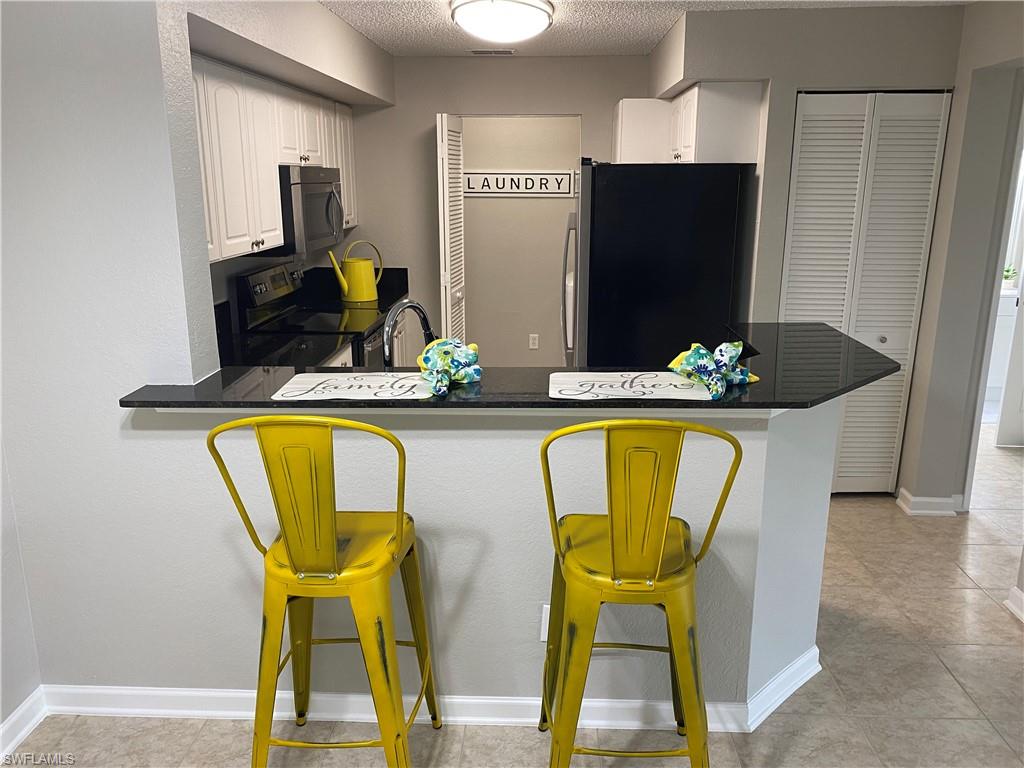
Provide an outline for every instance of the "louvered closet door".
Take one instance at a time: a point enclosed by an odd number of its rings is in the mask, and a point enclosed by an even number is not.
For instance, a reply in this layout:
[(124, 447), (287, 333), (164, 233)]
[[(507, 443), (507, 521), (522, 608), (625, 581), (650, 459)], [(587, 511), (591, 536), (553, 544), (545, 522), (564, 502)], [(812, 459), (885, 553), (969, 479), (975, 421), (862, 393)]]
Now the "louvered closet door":
[(789, 322), (825, 322), (840, 330), (847, 328), (853, 292), (853, 264), (858, 245), (858, 226), (868, 151), (868, 134), (874, 97), (870, 94), (800, 94), (798, 100), (784, 262), (783, 286), (780, 319)]
[(463, 138), (461, 117), (444, 114), (437, 114), (438, 182), (441, 288), (442, 336), (466, 340), (466, 302), (464, 234), (463, 161)]
[(875, 98), (864, 199), (854, 277), (854, 287), (848, 334), (900, 362), (900, 372), (847, 395), (834, 486), (835, 491), (894, 491), (896, 481), (933, 220), (950, 97), (945, 94), (878, 94)]

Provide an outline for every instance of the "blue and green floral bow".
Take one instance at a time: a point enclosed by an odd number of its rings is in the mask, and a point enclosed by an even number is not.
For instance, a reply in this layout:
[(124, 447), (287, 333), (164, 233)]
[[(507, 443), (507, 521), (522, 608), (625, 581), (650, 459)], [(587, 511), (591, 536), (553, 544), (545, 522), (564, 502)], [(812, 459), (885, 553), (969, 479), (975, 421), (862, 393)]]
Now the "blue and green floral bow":
[(758, 377), (736, 362), (743, 350), (743, 342), (723, 342), (715, 350), (713, 354), (701, 344), (694, 343), (689, 350), (681, 353), (669, 363), (668, 368), (690, 380), (702, 383), (707, 387), (713, 400), (719, 400), (725, 393), (727, 386), (732, 385), (752, 383), (758, 381)]
[(447, 396), (451, 384), (468, 384), (481, 381), (482, 369), (478, 364), (478, 348), (476, 344), (465, 345), (457, 338), (437, 339), (427, 345), (417, 360), (422, 378), (430, 382), (433, 394), (442, 397)]

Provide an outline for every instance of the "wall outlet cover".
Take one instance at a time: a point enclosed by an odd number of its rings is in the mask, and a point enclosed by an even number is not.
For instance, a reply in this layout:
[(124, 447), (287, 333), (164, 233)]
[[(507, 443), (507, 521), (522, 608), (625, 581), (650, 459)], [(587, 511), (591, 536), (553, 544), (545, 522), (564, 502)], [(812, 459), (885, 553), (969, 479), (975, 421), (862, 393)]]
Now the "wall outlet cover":
[(539, 349), (539, 334), (529, 334), (528, 343), (529, 349), (534, 350)]
[(542, 613), (540, 625), (540, 641), (546, 643), (547, 639), (550, 609), (550, 605), (545, 603), (542, 607)]

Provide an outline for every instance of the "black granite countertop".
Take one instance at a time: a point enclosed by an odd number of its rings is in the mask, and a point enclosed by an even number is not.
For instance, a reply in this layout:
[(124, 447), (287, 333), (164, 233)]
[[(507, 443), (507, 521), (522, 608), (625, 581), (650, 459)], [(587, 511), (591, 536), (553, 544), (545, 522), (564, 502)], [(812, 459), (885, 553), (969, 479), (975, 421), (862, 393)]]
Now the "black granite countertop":
[(448, 397), (423, 400), (325, 401), (273, 401), (270, 397), (295, 374), (346, 369), (283, 367), (225, 367), (195, 385), (146, 385), (119, 400), (122, 408), (227, 408), (317, 410), (381, 408), (391, 410), (520, 408), (557, 409), (595, 408), (602, 409), (678, 409), (695, 408), (780, 409), (811, 408), (899, 371), (899, 363), (822, 323), (759, 323), (734, 326), (733, 331), (758, 353), (744, 361), (761, 380), (753, 384), (730, 388), (719, 401), (666, 400), (561, 400), (548, 397), (548, 377), (551, 372), (581, 370), (595, 371), (620, 369), (600, 369), (509, 367), (484, 366), (483, 380), (478, 384), (454, 388)]

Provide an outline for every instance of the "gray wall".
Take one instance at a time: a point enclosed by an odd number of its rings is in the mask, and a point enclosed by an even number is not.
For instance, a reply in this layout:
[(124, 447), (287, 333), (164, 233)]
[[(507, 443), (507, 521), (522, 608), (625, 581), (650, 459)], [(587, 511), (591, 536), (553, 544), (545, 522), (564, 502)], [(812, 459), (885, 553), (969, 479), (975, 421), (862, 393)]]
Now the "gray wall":
[(534, 58), (491, 60), (468, 58), (400, 58), (395, 60), (396, 106), (356, 116), (357, 183), (360, 225), (350, 237), (366, 238), (380, 245), (387, 263), (409, 267), (411, 296), (423, 302), (435, 326), (440, 314), (435, 117), (437, 112), (465, 115), (523, 114), (582, 115), (582, 154), (610, 160), (613, 109), (619, 98), (648, 95), (647, 57), (614, 57)]
[(19, 536), (4, 452), (0, 448), (0, 487), (2, 491), (2, 572), (0, 576), (0, 655), (0, 721), (5, 720), (39, 685), (41, 681), (38, 657), (26, 587)]
[(980, 360), (971, 360), (982, 353), (999, 262), (996, 245), (1002, 229), (1001, 214), (1009, 188), (1006, 149), (1020, 117), (1012, 108), (1015, 71), (1024, 55), (1024, 5), (1017, 3), (981, 3), (966, 7), (942, 173), (940, 181), (933, 236), (898, 486), (914, 496), (950, 499), (964, 491), (969, 448), (976, 415), (977, 388), (980, 383)]
[[(465, 239), (467, 294), (467, 336), (480, 345), (482, 365), (519, 365), (556, 366), (564, 364), (561, 322), (562, 259), (567, 215), (576, 207), (573, 198), (465, 198)], [(464, 119), (464, 161), (466, 170), (577, 170), (580, 164), (580, 117), (480, 117)], [(528, 334), (539, 333), (539, 350), (528, 349)]]

